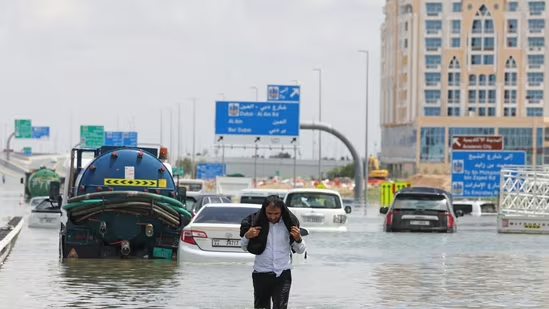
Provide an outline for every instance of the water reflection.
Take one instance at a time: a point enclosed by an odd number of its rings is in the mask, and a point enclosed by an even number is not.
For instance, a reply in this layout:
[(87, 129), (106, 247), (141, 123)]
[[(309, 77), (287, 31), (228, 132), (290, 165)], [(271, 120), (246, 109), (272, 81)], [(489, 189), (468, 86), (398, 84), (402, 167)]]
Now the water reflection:
[(68, 260), (60, 264), (60, 285), (66, 289), (65, 308), (92, 308), (91, 305), (99, 307), (104, 306), (123, 308), (146, 306), (148, 308), (166, 308), (165, 304), (171, 297), (176, 295), (181, 289), (180, 285), (182, 281), (178, 276), (179, 270), (176, 262), (162, 260), (92, 260)]

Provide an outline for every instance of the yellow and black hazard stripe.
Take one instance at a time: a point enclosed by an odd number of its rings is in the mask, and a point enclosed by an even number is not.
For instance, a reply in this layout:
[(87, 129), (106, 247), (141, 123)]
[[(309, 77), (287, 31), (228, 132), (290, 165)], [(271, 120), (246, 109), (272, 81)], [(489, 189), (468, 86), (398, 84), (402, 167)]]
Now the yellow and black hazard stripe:
[(524, 227), (526, 228), (537, 229), (541, 228), (541, 224), (539, 223), (524, 223)]
[(129, 179), (109, 178), (105, 178), (104, 181), (104, 185), (109, 186), (125, 186), (146, 187), (157, 187), (158, 182), (157, 180), (137, 179)]

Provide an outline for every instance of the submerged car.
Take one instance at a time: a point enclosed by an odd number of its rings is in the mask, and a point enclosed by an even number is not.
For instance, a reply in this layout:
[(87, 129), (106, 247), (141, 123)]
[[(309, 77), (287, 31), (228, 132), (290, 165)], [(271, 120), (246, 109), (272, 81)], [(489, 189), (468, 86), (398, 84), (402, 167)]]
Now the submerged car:
[(454, 212), (451, 195), (446, 191), (438, 188), (422, 187), (411, 187), (402, 189), (396, 193), (393, 201), (389, 208), (385, 217), (384, 227), (384, 231), (389, 232), (439, 232), (452, 233), (457, 231), (457, 217), (463, 216), (463, 212), (460, 210)]
[[(242, 219), (260, 209), (261, 205), (252, 204), (230, 203), (213, 203), (208, 204), (201, 208), (197, 214), (192, 220), (182, 231), (178, 248), (178, 261), (191, 262), (202, 262), (206, 261), (227, 262), (251, 262), (256, 257), (252, 254), (244, 251), (241, 247), (240, 226)], [(292, 257), (294, 261), (307, 258), (307, 251), (303, 254), (294, 254)], [(301, 228), (301, 236), (308, 236), (308, 230)], [(303, 237), (305, 241), (307, 237)]]
[(48, 198), (46, 198), (33, 208), (29, 217), (28, 228), (59, 228), (61, 221), (62, 212), (58, 201), (51, 200)]

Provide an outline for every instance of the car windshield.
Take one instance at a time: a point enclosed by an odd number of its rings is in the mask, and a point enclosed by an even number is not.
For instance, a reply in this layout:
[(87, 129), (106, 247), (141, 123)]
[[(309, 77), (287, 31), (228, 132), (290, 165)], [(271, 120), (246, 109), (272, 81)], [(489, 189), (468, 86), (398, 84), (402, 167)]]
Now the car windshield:
[(39, 204), (45, 200), (47, 198), (40, 198), (36, 199), (32, 199), (30, 202), (30, 206), (35, 206)]
[(51, 202), (49, 201), (51, 200), (48, 199), (44, 200), (39, 204), (35, 207), (35, 210), (51, 210), (51, 211), (60, 209), (57, 202)]
[(443, 195), (424, 194), (398, 194), (393, 202), (393, 209), (398, 209), (431, 210), (437, 210), (448, 211), (447, 200)]
[(247, 216), (253, 213), (258, 211), (260, 207), (254, 208), (256, 207), (207, 207), (207, 206), (202, 209), (193, 222), (196, 223), (207, 223), (230, 224), (240, 224), (243, 219)]
[(266, 196), (241, 196), (240, 203), (253, 204), (263, 204), (266, 198)]
[(341, 202), (339, 196), (329, 193), (307, 192), (302, 193), (291, 193), (287, 195), (286, 203), (288, 207), (303, 208), (310, 208), (333, 209), (338, 209), (342, 208)]

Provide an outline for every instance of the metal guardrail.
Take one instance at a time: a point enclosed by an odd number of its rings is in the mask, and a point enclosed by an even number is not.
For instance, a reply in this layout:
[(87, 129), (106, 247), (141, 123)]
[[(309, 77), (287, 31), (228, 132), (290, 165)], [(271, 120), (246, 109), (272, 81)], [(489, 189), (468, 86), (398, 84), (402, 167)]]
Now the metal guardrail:
[(9, 254), (15, 243), (24, 223), (23, 217), (12, 217), (6, 225), (0, 228), (0, 266), (2, 265)]

